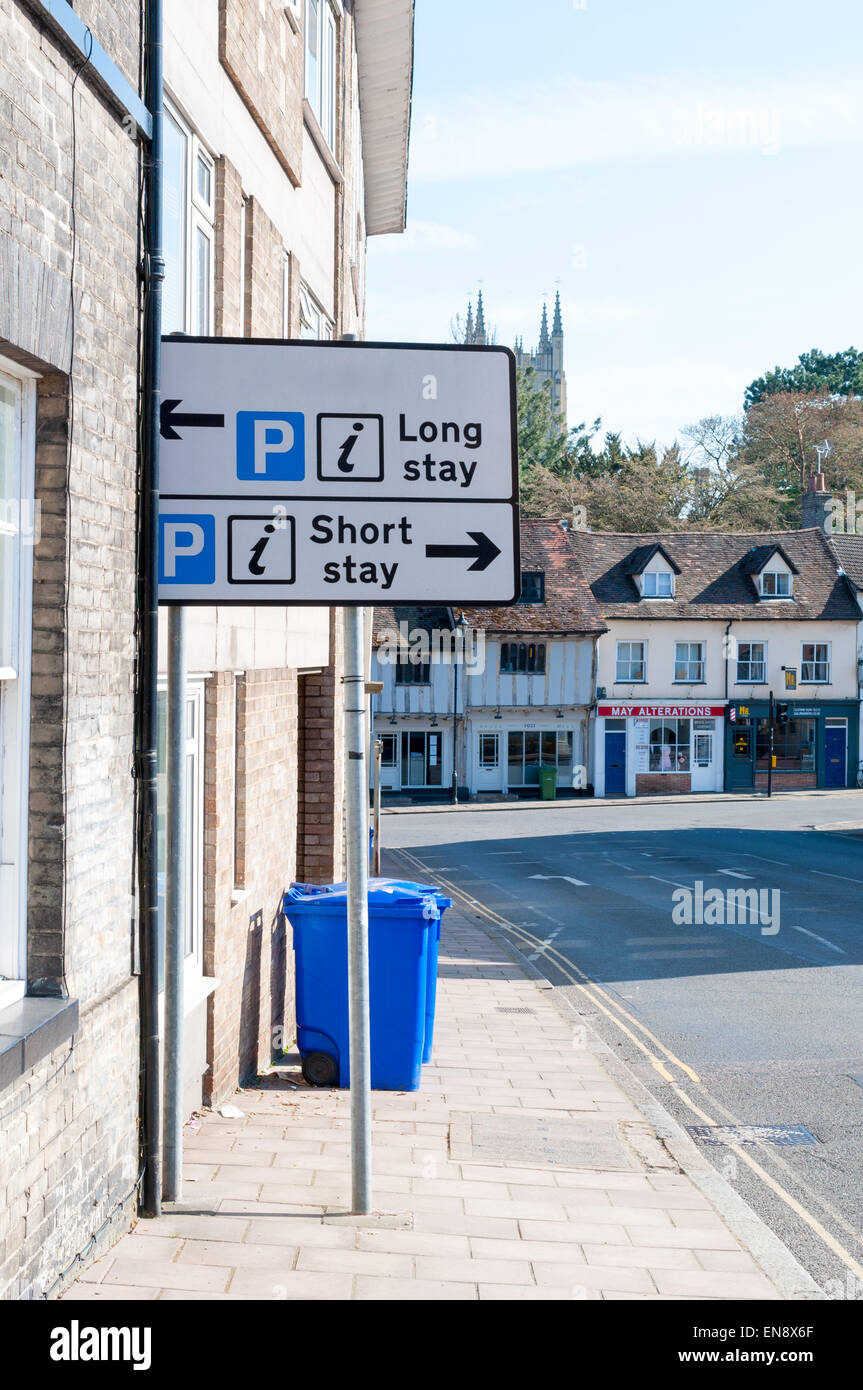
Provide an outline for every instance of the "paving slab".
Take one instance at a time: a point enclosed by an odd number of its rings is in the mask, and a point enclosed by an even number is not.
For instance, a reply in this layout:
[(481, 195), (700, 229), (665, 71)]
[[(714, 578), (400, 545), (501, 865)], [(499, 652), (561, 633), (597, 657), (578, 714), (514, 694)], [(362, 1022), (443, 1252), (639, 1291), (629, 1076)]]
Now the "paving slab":
[(71, 1300), (366, 1301), (673, 1299), (777, 1299), (780, 1292), (716, 1207), (661, 1145), (644, 1116), (595, 1054), (580, 1042), (552, 1002), (548, 985), (527, 977), (496, 939), (450, 910), (442, 939), (435, 1052), (418, 1092), (376, 1092), (373, 1096), (373, 1213), (365, 1218), (350, 1216), (350, 1096), (344, 1091), (310, 1089), (301, 1077), (295, 1057), (227, 1099), (244, 1113), (239, 1121), (206, 1112), (188, 1127), (184, 1197), (153, 1221), (141, 1220), (108, 1254), (90, 1266), (62, 1296)]

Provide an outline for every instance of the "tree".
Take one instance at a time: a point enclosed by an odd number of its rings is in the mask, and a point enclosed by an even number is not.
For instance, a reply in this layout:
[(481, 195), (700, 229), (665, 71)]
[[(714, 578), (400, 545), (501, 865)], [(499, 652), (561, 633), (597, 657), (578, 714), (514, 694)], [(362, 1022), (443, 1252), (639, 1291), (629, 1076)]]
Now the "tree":
[(554, 410), (549, 383), (537, 386), (533, 367), (518, 368), (517, 377), (518, 451), (520, 480), (529, 486), (531, 471), (538, 467), (553, 471), (564, 465), (570, 443), (569, 434), (563, 417)]
[(772, 395), (795, 392), (825, 396), (863, 396), (863, 354), (850, 346), (847, 350), (828, 355), (817, 349), (801, 354), (796, 364), (789, 368), (776, 367), (770, 372), (752, 382), (745, 392), (745, 409), (749, 408)]
[(863, 401), (854, 397), (824, 396), (822, 392), (786, 392), (769, 394), (746, 411), (740, 451), (741, 458), (785, 499), (796, 504), (816, 463), (815, 445), (826, 439), (830, 441), (831, 451), (823, 465), (828, 490), (839, 491), (863, 486)]

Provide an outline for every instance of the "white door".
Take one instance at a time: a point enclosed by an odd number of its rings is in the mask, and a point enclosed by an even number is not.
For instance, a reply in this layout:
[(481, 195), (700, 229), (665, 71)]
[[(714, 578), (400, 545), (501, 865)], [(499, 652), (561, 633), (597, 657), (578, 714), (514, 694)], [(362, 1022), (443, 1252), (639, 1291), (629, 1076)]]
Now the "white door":
[[(705, 721), (693, 720), (691, 755), (692, 759), (691, 778), (691, 787), (693, 791), (716, 791), (716, 767), (715, 763), (716, 737), (713, 721)], [(709, 723), (710, 727), (699, 728), (699, 724), (705, 725)]]
[(501, 735), (497, 732), (481, 732), (475, 735), (475, 750), (472, 791), (476, 792), (501, 790), (503, 786), (502, 778), (503, 774), (501, 763)]

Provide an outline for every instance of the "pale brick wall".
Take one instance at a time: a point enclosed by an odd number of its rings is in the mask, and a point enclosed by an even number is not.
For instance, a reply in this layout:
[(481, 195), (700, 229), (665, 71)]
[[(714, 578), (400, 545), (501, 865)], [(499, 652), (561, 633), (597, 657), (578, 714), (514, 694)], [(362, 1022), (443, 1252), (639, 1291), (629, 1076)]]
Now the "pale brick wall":
[(245, 318), (251, 337), (282, 337), (283, 280), (284, 248), (278, 229), (263, 209), (259, 200), (253, 197), (248, 200), (246, 222), (245, 290), (246, 297)]
[[(133, 708), (135, 613), (138, 149), (82, 73), (77, 84), (77, 248), (73, 439), (69, 451), (71, 114), (73, 64), (25, 4), (0, 0), (0, 349), (43, 373), (38, 389), (36, 494), (41, 506), (41, 539), (35, 548), (28, 942), (28, 976), (33, 992), (57, 995), (65, 985), (79, 1003), (79, 1027), (74, 1039), (0, 1093), (0, 1297), (34, 1297), (46, 1290), (137, 1180), (138, 988), (133, 972)], [(137, 81), (138, 0), (112, 4), (96, 0), (76, 7), (121, 68)], [(70, 546), (69, 631), (64, 632), (67, 537)], [(128, 1201), (116, 1218), (122, 1227), (134, 1205)]]
[(302, 174), (303, 119), (301, 103), (304, 73), (304, 55), (302, 35), (294, 34), (281, 5), (253, 3), (249, 0), (219, 0), (219, 53), (222, 64), (243, 98), (252, 116), (293, 183), (300, 184)]
[(240, 175), (234, 165), (224, 156), (216, 160), (215, 213), (214, 312), (215, 333), (219, 336), (245, 336), (245, 285), (243, 273), (244, 258), (243, 193)]
[[(282, 894), (296, 876), (297, 814), (297, 676), (292, 670), (250, 671), (237, 683), (239, 704), (235, 755), (234, 674), (222, 671), (208, 681), (206, 698), (204, 972), (217, 977), (220, 984), (209, 1000), (208, 1049), (212, 1069), (205, 1081), (205, 1099), (218, 1101), (272, 1060), (273, 1028), (282, 1028), (289, 1038), (293, 1033), (293, 955), (286, 947)], [(239, 856), (234, 870), (234, 756), (239, 764)]]

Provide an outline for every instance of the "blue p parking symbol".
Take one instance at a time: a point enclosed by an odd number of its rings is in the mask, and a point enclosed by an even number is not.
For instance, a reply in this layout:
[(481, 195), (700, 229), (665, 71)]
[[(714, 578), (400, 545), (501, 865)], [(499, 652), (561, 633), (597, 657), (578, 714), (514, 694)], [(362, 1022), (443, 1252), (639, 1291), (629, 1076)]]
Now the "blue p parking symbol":
[(301, 481), (305, 475), (305, 440), (304, 417), (301, 413), (239, 411), (237, 415), (237, 479), (252, 481)]
[(215, 551), (215, 517), (207, 514), (173, 515), (159, 516), (159, 582), (163, 585), (212, 585), (215, 581), (216, 558)]

